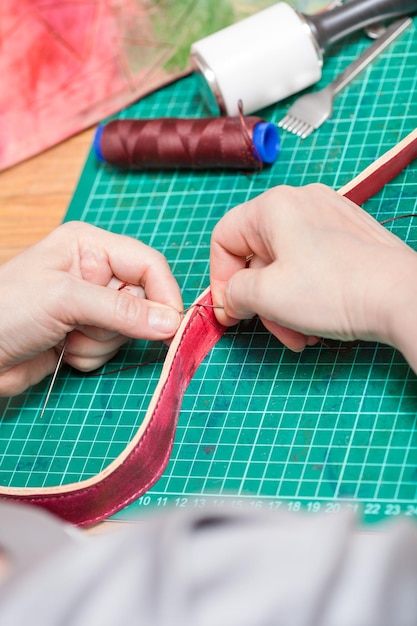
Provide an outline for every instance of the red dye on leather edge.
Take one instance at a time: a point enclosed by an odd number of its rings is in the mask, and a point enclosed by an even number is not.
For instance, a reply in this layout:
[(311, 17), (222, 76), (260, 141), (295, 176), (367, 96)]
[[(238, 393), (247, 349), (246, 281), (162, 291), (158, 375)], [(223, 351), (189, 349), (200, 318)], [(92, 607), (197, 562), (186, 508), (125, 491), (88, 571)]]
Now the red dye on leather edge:
[(256, 116), (238, 117), (185, 119), (181, 118), (163, 118), (144, 120), (122, 119), (114, 120), (99, 128), (94, 139), (94, 150), (99, 159), (117, 167), (142, 170), (153, 169), (208, 169), (219, 168), (256, 170), (261, 169), (264, 163), (273, 163), (277, 157), (279, 150), (279, 137), (277, 127)]

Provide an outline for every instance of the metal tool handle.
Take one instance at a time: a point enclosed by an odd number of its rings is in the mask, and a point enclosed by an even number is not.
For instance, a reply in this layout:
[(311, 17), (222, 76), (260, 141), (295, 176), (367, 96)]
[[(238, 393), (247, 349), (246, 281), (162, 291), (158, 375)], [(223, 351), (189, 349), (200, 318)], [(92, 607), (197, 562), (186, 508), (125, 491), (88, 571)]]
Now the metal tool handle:
[(403, 18), (391, 24), (381, 36), (371, 45), (352, 63), (329, 85), (333, 94), (336, 95), (350, 82), (387, 47), (391, 44), (393, 40), (401, 34), (413, 21), (409, 18)]
[(417, 0), (352, 0), (333, 9), (312, 15), (303, 15), (317, 43), (322, 50), (351, 33), (378, 21), (412, 14), (417, 12)]

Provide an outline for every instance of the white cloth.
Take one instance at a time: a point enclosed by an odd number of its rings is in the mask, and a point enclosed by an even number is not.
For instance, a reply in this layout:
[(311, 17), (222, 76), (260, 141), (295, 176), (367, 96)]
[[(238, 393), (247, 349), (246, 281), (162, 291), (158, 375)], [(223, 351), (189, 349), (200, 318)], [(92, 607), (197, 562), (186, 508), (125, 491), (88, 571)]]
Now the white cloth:
[[(36, 524), (30, 519), (33, 509), (13, 505), (14, 513), (20, 520), (26, 509), (30, 517), (19, 524), (5, 523), (0, 504), (0, 541), (4, 547), (21, 545), (16, 571), (0, 587), (0, 624), (6, 626), (34, 624), (42, 626), (126, 626), (131, 624), (163, 626), (417, 626), (417, 524), (405, 519), (379, 525), (373, 532), (359, 531), (351, 514), (317, 515), (224, 510), (172, 511), (108, 533), (90, 535), (70, 529), (50, 516), (36, 512)], [(26, 564), (21, 552), (27, 552)]]

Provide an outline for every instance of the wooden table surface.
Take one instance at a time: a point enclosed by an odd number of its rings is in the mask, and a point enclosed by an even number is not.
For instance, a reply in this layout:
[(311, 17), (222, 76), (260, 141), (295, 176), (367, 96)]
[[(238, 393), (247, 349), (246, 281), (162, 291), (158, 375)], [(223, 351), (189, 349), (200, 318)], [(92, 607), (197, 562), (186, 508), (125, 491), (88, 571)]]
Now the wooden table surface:
[(23, 250), (41, 239), (60, 224), (65, 214), (80, 175), (92, 141), (94, 129), (89, 129), (29, 160), (0, 173), (0, 265)]

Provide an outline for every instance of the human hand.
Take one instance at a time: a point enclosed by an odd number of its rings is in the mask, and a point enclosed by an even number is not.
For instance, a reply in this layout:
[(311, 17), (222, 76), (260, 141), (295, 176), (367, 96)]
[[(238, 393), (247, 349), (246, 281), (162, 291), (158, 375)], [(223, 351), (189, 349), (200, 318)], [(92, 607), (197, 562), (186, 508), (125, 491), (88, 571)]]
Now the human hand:
[[(0, 320), (0, 395), (7, 396), (16, 394), (39, 381), (55, 369), (59, 349), (68, 333), (64, 361), (82, 371), (89, 371), (100, 366), (113, 356), (128, 338), (167, 340), (174, 334), (181, 321), (182, 301), (179, 288), (164, 257), (157, 251), (134, 239), (111, 233), (81, 222), (72, 222), (60, 226), (41, 242), (14, 258), (0, 268), (1, 315)], [(147, 299), (139, 297), (144, 291)], [(117, 289), (127, 283), (127, 288)]]
[(211, 285), (214, 303), (225, 307), (223, 311), (216, 308), (216, 316), (221, 323), (229, 325), (258, 313), (264, 325), (288, 347), (297, 351), (321, 337), (349, 340), (357, 339), (382, 341), (401, 349), (412, 365), (417, 358), (408, 349), (410, 333), (414, 333), (417, 306), (414, 286), (417, 282), (417, 254), (397, 237), (388, 231), (361, 208), (325, 186), (315, 184), (303, 188), (277, 187), (230, 211), (222, 218), (213, 231), (211, 247)]

